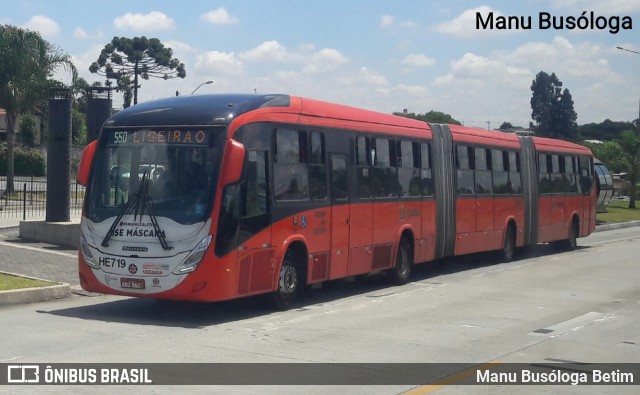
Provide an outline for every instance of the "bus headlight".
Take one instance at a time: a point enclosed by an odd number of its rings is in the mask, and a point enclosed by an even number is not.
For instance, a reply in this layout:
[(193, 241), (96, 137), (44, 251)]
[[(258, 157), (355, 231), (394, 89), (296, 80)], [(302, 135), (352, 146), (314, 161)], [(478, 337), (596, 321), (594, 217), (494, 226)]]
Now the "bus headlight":
[(84, 235), (81, 235), (80, 245), (83, 258), (86, 264), (95, 269), (99, 269), (100, 267), (99, 263), (96, 260), (93, 256), (90, 247), (85, 238)]
[(173, 274), (183, 274), (191, 272), (198, 266), (205, 254), (210, 243), (212, 239), (211, 234), (200, 241), (197, 245), (174, 271), (173, 270)]

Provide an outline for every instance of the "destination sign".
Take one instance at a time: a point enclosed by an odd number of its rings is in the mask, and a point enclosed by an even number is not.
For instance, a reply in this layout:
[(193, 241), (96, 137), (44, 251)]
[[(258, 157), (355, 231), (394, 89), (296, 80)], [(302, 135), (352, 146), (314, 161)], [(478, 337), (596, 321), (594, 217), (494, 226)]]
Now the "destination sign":
[(198, 129), (161, 130), (147, 129), (143, 130), (129, 131), (123, 130), (113, 131), (108, 140), (109, 144), (122, 145), (126, 145), (130, 144), (134, 145), (141, 144), (164, 144), (209, 145), (209, 132), (204, 130)]

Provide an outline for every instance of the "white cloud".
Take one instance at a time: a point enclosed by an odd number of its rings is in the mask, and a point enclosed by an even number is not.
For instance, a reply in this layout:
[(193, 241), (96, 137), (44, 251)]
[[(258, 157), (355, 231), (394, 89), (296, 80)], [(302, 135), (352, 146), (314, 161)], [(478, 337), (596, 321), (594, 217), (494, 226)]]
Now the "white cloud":
[(416, 95), (425, 95), (428, 93), (428, 89), (425, 86), (413, 85), (400, 84), (396, 86), (395, 85), (394, 89), (403, 94)]
[(197, 70), (204, 71), (209, 75), (223, 74), (224, 75), (238, 75), (243, 73), (242, 62), (238, 60), (233, 52), (229, 53), (214, 51), (209, 51), (204, 53), (203, 53), (196, 56), (196, 61), (195, 65)]
[(476, 22), (477, 14), (480, 13), (485, 21), (489, 13), (493, 12), (494, 19), (499, 16), (504, 16), (504, 14), (499, 11), (494, 11), (491, 7), (484, 5), (481, 6), (476, 8), (466, 10), (461, 14), (455, 18), (437, 25), (434, 29), (438, 32), (463, 38), (472, 38), (480, 36), (487, 36), (504, 34), (505, 35), (513, 34), (514, 32), (518, 32), (521, 30), (480, 29), (476, 29)]
[(585, 42), (575, 44), (563, 37), (557, 36), (550, 42), (530, 42), (522, 45), (507, 55), (505, 60), (514, 65), (529, 65), (534, 64), (542, 70), (551, 70), (559, 76), (572, 76), (582, 78), (601, 79), (614, 81), (617, 77), (610, 67), (607, 59), (609, 56), (608, 49), (596, 44)]
[(226, 9), (222, 7), (220, 7), (214, 10), (209, 11), (201, 15), (201, 19), (213, 24), (218, 25), (231, 25), (239, 23), (239, 19), (237, 17), (230, 15)]
[(348, 58), (338, 51), (334, 49), (325, 48), (317, 52), (311, 56), (310, 61), (303, 69), (303, 72), (311, 74), (326, 73), (331, 72), (336, 70), (349, 61)]
[(89, 67), (92, 63), (96, 61), (100, 55), (101, 51), (104, 47), (104, 45), (95, 44), (90, 46), (87, 50), (79, 55), (72, 55), (72, 60), (74, 64), (78, 70), (79, 76), (85, 78), (90, 84), (94, 81), (98, 80), (99, 81), (104, 82), (104, 77), (89, 72)]
[(180, 41), (174, 40), (168, 40), (163, 43), (165, 47), (171, 48), (172, 49), (174, 53), (179, 52), (192, 53), (197, 51), (197, 49), (186, 43)]
[(485, 76), (490, 73), (494, 73), (499, 70), (506, 71), (507, 69), (506, 65), (502, 62), (497, 60), (492, 60), (488, 58), (470, 53), (465, 53), (462, 58), (451, 62), (451, 70), (455, 76), (465, 78), (473, 78)]
[(366, 83), (373, 85), (384, 86), (388, 85), (388, 81), (384, 75), (369, 69), (365, 67), (361, 67), (359, 74)]
[(46, 16), (42, 15), (37, 15), (32, 17), (29, 21), (22, 25), (22, 27), (31, 30), (39, 32), (43, 36), (54, 36), (58, 34), (61, 29), (59, 24), (54, 20)]
[(640, 2), (636, 0), (609, 0), (605, 1), (599, 0), (552, 0), (551, 3), (555, 8), (568, 8), (576, 12), (576, 18), (582, 11), (587, 10), (608, 15), (638, 12), (640, 11)]
[(531, 83), (539, 71), (554, 72), (563, 83), (563, 88), (569, 89), (573, 97), (575, 109), (578, 115), (578, 123), (601, 122), (606, 118), (615, 119), (628, 119), (629, 103), (635, 102), (637, 112), (637, 97), (633, 99), (634, 89), (629, 89), (628, 83), (610, 66), (611, 48), (585, 41), (571, 41), (564, 37), (558, 36), (548, 42), (528, 42), (510, 51), (496, 51), (484, 56), (470, 52), (450, 62), (448, 70), (430, 83), (439, 92), (437, 110), (448, 112), (469, 126), (485, 126), (488, 119), (494, 127), (507, 120), (515, 125), (527, 126), (530, 119)]
[(395, 23), (396, 17), (392, 15), (383, 15), (380, 20), (379, 26), (382, 28), (387, 28), (391, 27)]
[(80, 27), (76, 27), (74, 30), (73, 37), (82, 40), (84, 40), (96, 38), (103, 38), (105, 34), (100, 31), (94, 34), (91, 34)]
[(426, 67), (433, 66), (436, 62), (435, 58), (430, 58), (423, 54), (408, 54), (402, 61), (402, 63), (407, 65), (419, 67)]
[(76, 27), (76, 28), (74, 31), (74, 37), (80, 39), (86, 39), (89, 37), (88, 33), (81, 28), (80, 27)]
[(447, 73), (434, 79), (432, 85), (439, 93), (436, 110), (448, 113), (468, 126), (486, 127), (486, 121), (497, 122), (509, 121), (516, 125), (523, 126), (528, 126), (530, 115), (530, 108), (529, 104), (530, 94), (529, 87), (534, 76), (532, 72), (523, 67), (505, 62), (503, 54), (492, 54), (488, 56), (483, 56), (468, 52), (451, 62)]
[(273, 40), (269, 41), (266, 41), (254, 48), (240, 54), (241, 58), (253, 61), (283, 61), (289, 59), (290, 57), (286, 47), (281, 44), (278, 41)]
[(397, 26), (403, 28), (417, 28), (418, 24), (412, 21), (398, 21), (396, 16), (387, 14), (380, 17), (379, 27), (387, 29), (388, 28), (396, 27)]
[[(89, 66), (98, 59), (100, 53), (104, 46), (96, 44), (91, 46), (86, 51), (78, 55), (76, 54), (71, 54), (71, 59), (78, 72), (78, 76), (85, 79), (90, 85), (97, 80), (104, 84), (105, 78), (96, 74), (89, 73)], [(67, 84), (71, 84), (71, 73), (60, 66), (54, 73), (53, 78)]]
[(147, 14), (135, 13), (127, 13), (121, 16), (115, 18), (113, 22), (116, 28), (121, 29), (128, 29), (136, 31), (158, 31), (172, 29), (175, 25), (174, 20), (170, 18), (164, 13), (157, 11), (153, 11)]

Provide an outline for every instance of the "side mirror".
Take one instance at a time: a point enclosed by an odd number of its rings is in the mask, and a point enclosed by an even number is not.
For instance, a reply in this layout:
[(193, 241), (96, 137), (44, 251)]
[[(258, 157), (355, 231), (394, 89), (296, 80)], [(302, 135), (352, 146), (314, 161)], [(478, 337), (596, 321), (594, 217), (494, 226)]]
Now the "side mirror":
[(221, 175), (221, 186), (225, 186), (239, 181), (241, 177), (245, 154), (246, 151), (244, 146), (235, 140), (229, 139), (226, 144)]
[(92, 164), (95, 153), (97, 141), (94, 140), (84, 148), (80, 162), (78, 168), (76, 179), (78, 183), (84, 186), (88, 184), (91, 165)]

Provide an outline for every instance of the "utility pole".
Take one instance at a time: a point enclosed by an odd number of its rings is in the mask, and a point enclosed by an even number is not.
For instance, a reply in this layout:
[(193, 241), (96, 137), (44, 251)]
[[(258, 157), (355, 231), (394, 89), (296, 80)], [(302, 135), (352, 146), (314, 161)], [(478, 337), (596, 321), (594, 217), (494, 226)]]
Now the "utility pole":
[[(640, 56), (640, 52), (628, 49), (618, 46), (616, 46), (617, 49), (632, 53), (639, 54)], [(638, 132), (639, 137), (640, 135), (640, 99), (639, 102), (639, 109), (637, 126)]]

